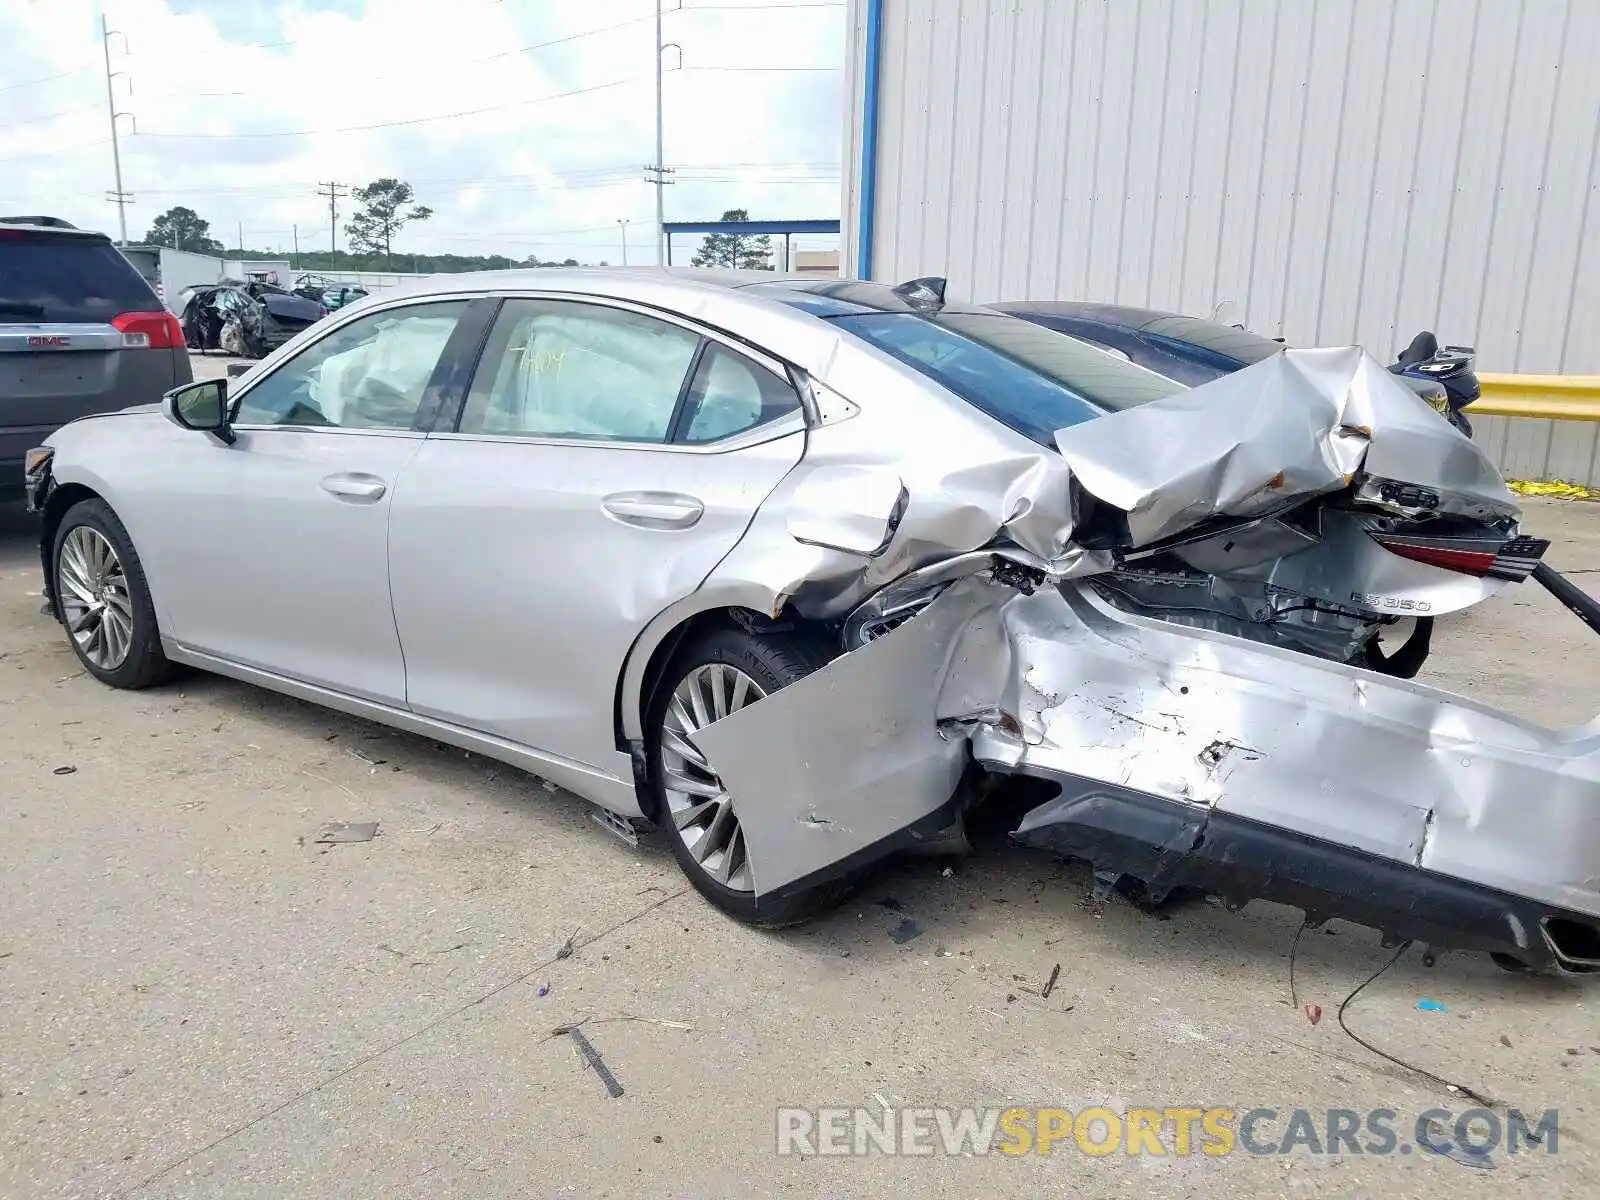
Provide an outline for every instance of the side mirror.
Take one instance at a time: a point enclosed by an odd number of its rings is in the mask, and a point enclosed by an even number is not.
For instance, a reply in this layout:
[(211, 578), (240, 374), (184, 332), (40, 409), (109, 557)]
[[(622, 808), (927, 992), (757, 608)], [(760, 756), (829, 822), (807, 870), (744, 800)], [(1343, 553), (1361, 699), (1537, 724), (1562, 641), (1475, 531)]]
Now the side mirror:
[(166, 394), (169, 412), (173, 420), (183, 428), (213, 434), (227, 444), (233, 444), (236, 438), (232, 430), (227, 400), (227, 383), (225, 379), (211, 379), (188, 384), (172, 390)]

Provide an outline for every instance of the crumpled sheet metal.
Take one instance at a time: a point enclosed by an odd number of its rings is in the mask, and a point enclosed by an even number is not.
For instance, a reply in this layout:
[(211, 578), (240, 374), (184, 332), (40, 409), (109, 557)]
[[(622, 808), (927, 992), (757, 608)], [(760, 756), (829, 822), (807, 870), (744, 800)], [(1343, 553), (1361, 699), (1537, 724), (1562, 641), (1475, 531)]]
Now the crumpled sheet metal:
[(1362, 349), (1291, 349), (1195, 389), (1057, 432), (1056, 443), (1078, 483), (1092, 495), (1126, 512), (1134, 547), (1180, 533), (1212, 517), (1253, 517), (1281, 510), (1296, 502), (1343, 489), (1357, 471), (1437, 488), (1470, 504), (1515, 517), (1521, 510), (1481, 447), (1451, 430), (1426, 403)]
[[(759, 610), (773, 611), (786, 602), (810, 619), (839, 619), (873, 593), (920, 568), (997, 543), (1013, 544), (1057, 574), (1106, 569), (1105, 560), (1072, 544), (1070, 476), (1060, 455), (1027, 442), (999, 425), (976, 422), (966, 403), (951, 396), (949, 406), (932, 403), (927, 381), (899, 363), (869, 351), (862, 343), (844, 342), (834, 360), (829, 385), (847, 396), (871, 397), (854, 417), (809, 431), (805, 457), (762, 504), (748, 533), (712, 575), (709, 594), (763, 595)], [(881, 526), (900, 495), (896, 480), (905, 490), (905, 503), (892, 539), (875, 555), (837, 547), (869, 540), (864, 532)]]
[(1433, 688), (1202, 630), (1185, 630), (1116, 610), (1080, 584), (1038, 589), (1031, 597), (978, 576), (953, 584), (920, 616), (698, 734), (736, 799), (759, 895), (828, 867), (946, 804), (968, 743), (976, 760), (991, 768), (1109, 783), (1189, 807), (1202, 831), (1209, 812), (1224, 812), (1558, 907), (1600, 916), (1600, 719), (1574, 731), (1552, 731)]
[(693, 739), (710, 757), (736, 805), (758, 897), (818, 872), (938, 812), (951, 798), (967, 758), (965, 738), (944, 738), (936, 720), (936, 704), (950, 655), (964, 627), (993, 601), (985, 588), (963, 584), (950, 589), (918, 619), (807, 677), (700, 730)]
[(1020, 725), (1020, 735), (993, 724), (974, 727), (972, 745), (978, 761), (1008, 769), (1067, 773), (1250, 819), (1564, 908), (1600, 916), (1600, 719), (1568, 731), (1553, 731), (1437, 689), (1202, 630), (1182, 629), (1115, 609), (1085, 588), (1069, 585), (999, 600), (999, 620), (975, 623), (958, 649), (940, 708), (945, 717), (992, 702)]

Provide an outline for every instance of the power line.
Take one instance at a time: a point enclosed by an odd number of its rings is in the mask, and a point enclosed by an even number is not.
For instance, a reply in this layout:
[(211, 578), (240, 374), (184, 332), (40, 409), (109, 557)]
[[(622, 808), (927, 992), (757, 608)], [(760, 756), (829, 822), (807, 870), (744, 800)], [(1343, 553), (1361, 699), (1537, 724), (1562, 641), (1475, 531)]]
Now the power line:
[(471, 110), (349, 127), (226, 134), (172, 133), (149, 132), (138, 135), (144, 138), (223, 140), (335, 135), (458, 119), (529, 106), (536, 104), (595, 92), (636, 82), (636, 78), (628, 78), (536, 98)]
[[(50, 113), (6, 122), (7, 128), (23, 125), (42, 123), (64, 116), (99, 108), (99, 102)], [(140, 99), (146, 100), (176, 97), (185, 98), (245, 97), (252, 93), (238, 91), (216, 92), (194, 92), (180, 91), (157, 93), (153, 95), (141, 94)]]
[(835, 66), (745, 66), (729, 65), (725, 66), (713, 65), (704, 66), (698, 65), (677, 67), (678, 72), (767, 72), (790, 73), (817, 72), (835, 72), (842, 71), (843, 67)]
[(19, 154), (0, 157), (0, 162), (39, 158), (59, 159), (64, 150), (84, 150), (97, 148), (108, 144), (110, 139), (101, 139), (96, 141), (68, 147), (53, 147), (48, 150), (32, 151)]
[(87, 73), (95, 68), (91, 66), (86, 66), (51, 76), (21, 82), (0, 87), (0, 92), (4, 92), (52, 82), (70, 77)]

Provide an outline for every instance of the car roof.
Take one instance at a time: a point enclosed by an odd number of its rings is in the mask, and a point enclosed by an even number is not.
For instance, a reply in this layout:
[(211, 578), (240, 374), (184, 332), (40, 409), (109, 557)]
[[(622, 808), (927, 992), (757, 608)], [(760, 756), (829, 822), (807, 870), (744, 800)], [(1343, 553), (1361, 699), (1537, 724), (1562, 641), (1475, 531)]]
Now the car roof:
[(30, 215), (14, 217), (0, 217), (0, 228), (65, 239), (101, 241), (109, 242), (110, 238), (102, 232), (81, 229), (57, 218)]

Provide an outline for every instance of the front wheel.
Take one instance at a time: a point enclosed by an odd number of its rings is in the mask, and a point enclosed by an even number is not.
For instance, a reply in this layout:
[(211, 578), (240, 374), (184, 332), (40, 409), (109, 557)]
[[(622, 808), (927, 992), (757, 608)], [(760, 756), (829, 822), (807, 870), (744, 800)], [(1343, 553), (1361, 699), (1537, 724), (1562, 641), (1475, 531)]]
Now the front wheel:
[(713, 905), (744, 923), (772, 927), (798, 923), (840, 902), (854, 884), (854, 878), (833, 881), (757, 905), (750, 858), (737, 813), (737, 799), (728, 792), (709, 757), (694, 743), (694, 735), (710, 723), (810, 674), (832, 657), (824, 640), (801, 634), (753, 634), (730, 626), (697, 638), (677, 655), (648, 714), (651, 770), (659, 820), (680, 865), (694, 887)]
[(73, 650), (87, 671), (113, 687), (137, 689), (163, 682), (172, 675), (172, 666), (163, 654), (155, 613), (141, 565), (128, 534), (112, 509), (97, 497), (79, 502), (68, 510), (57, 529), (53, 549), (53, 586), (58, 612), (69, 633)]

